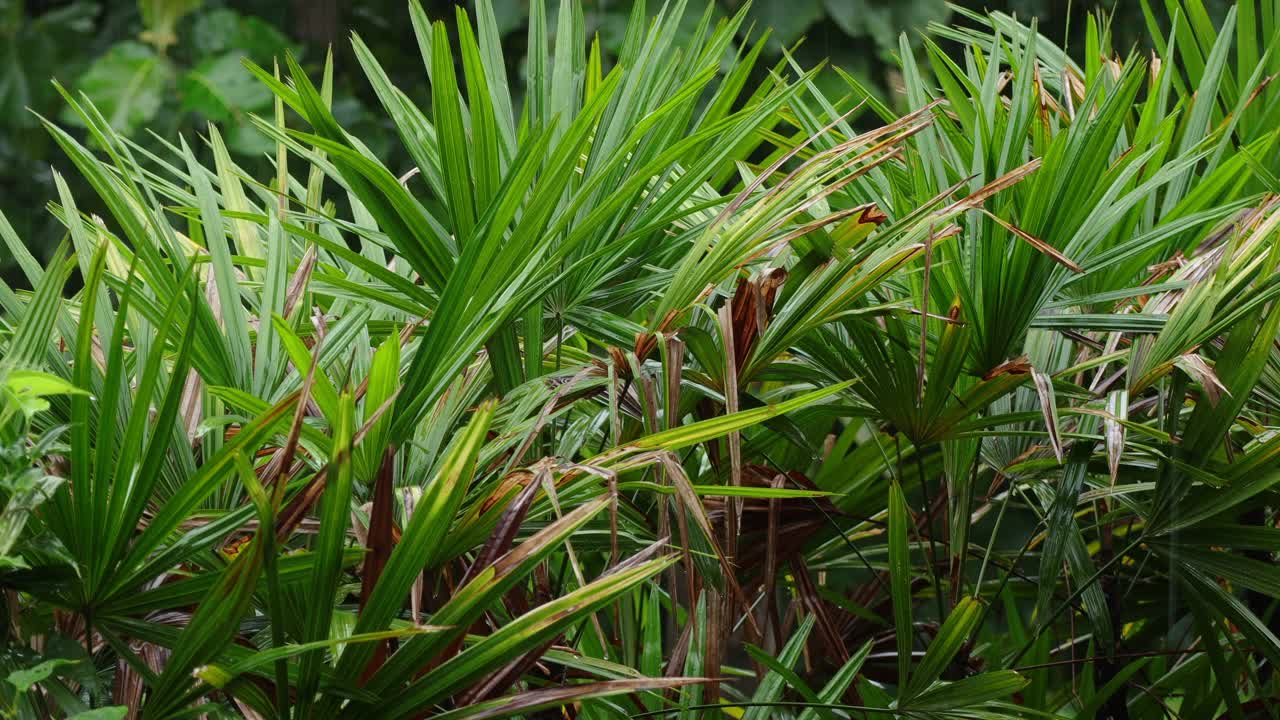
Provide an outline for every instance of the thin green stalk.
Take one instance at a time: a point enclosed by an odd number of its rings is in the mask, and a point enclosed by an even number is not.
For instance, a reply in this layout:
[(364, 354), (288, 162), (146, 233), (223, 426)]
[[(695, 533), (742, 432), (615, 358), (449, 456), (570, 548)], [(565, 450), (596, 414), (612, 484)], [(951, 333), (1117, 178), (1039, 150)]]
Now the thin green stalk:
[(1051, 613), (1049, 617), (1037, 623), (1036, 630), (1014, 657), (1009, 661), (1008, 666), (1015, 666), (1017, 663), (1034, 644), (1041, 634), (1067, 609), (1072, 607), (1075, 600), (1104, 575), (1106, 571), (1126, 556), (1133, 549), (1141, 543), (1141, 539), (1134, 541), (1121, 552), (1117, 554), (1096, 571), (1088, 580), (1075, 589), (1071, 595)]
[(989, 541), (987, 551), (984, 557), (975, 585), (975, 591), (980, 591), (987, 566), (991, 557), (994, 552), (994, 546), (997, 539), (999, 529), (1010, 499), (1012, 495), (1012, 487), (1006, 493), (994, 524), (991, 537)]
[(933, 525), (932, 500), (928, 490), (922, 449), (917, 445), (915, 453), (924, 503), (924, 516), (929, 539), (929, 562), (930, 574), (935, 593), (939, 622), (947, 617), (946, 601), (944, 600), (937, 568), (937, 545)]

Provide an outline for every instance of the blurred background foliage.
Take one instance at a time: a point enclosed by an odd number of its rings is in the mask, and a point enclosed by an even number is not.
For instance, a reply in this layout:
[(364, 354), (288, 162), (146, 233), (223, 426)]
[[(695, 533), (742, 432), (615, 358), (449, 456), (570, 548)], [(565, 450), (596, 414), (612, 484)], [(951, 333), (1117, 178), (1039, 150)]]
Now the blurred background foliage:
[[(245, 114), (270, 111), (271, 93), (242, 68), (242, 57), (266, 66), (288, 50), (318, 74), (328, 48), (335, 52), (334, 111), (345, 127), (366, 140), (390, 168), (410, 168), (410, 160), (381, 112), (352, 55), (347, 38), (357, 32), (374, 51), (395, 84), (420, 102), (428, 97), (425, 72), (399, 0), (0, 0), (0, 207), (36, 256), (43, 259), (59, 240), (60, 227), (43, 206), (56, 195), (49, 168), (65, 164), (36, 115), (74, 124), (50, 78), (89, 96), (116, 129), (146, 144), (199, 135), (207, 122), (217, 122), (238, 163), (247, 168), (269, 163), (270, 143), (250, 129)], [(930, 23), (958, 20), (946, 0), (754, 0), (751, 10), (755, 38), (763, 27), (774, 29), (765, 51), (774, 63), (782, 58), (782, 48), (791, 48), (801, 65), (811, 66), (827, 58), (891, 105), (900, 105), (892, 62), (901, 32), (917, 39)], [(1083, 47), (1084, 15), (1098, 5), (1087, 0), (965, 0), (956, 6), (1007, 11), (1035, 21), (1049, 37), (1068, 38), (1068, 49)], [(586, 0), (586, 28), (598, 36), (605, 59), (619, 48), (633, 0)], [(1111, 13), (1114, 45), (1144, 51), (1143, 4), (1137, 0), (1114, 0), (1101, 6)], [(508, 58), (523, 58), (526, 41), (527, 0), (494, 0)], [(453, 18), (452, 6), (468, 0), (428, 0), (423, 4), (434, 18)], [(716, 14), (731, 14), (747, 0), (714, 0)], [(0, 274), (15, 280), (9, 257), (0, 256)], [(511, 66), (508, 73), (518, 83), (524, 68)], [(827, 72), (823, 82), (844, 83), (836, 74)], [(650, 0), (646, 8), (653, 14), (663, 3)], [(1209, 3), (1211, 10), (1222, 11), (1226, 1)], [(697, 14), (690, 13), (687, 31), (693, 30)]]

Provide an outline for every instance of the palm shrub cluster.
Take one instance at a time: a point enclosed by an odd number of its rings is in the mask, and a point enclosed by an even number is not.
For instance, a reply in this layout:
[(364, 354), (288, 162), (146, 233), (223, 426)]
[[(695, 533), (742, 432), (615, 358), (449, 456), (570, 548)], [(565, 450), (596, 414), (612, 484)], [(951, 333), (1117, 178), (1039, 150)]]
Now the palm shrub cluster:
[[(216, 127), (155, 154), (115, 133), (91, 102), (66, 94), (89, 141), (45, 125), (110, 214), (85, 215), (65, 183), (49, 210), (67, 229), (63, 247), (42, 267), (3, 221), (0, 236), (18, 259), (31, 290), (0, 286), (0, 458), (5, 506), (0, 522), (6, 641), (0, 713), (15, 717), (713, 717), (758, 718), (1266, 717), (1277, 689), (1280, 532), (1272, 517), (1280, 454), (1272, 408), (1280, 395), (1279, 91), (1280, 3), (1242, 4), (1216, 26), (1199, 0), (1169, 1), (1167, 20), (1147, 9), (1157, 53), (1118, 55), (1101, 18), (1073, 56), (1009, 15), (966, 15), (961, 25), (933, 28), (921, 63), (903, 38), (904, 115), (883, 106), (848, 77), (848, 94), (833, 98), (788, 56), (751, 85), (767, 33), (737, 45), (745, 13), (716, 23), (675, 1), (652, 18), (638, 2), (617, 63), (605, 68), (575, 0), (531, 5), (525, 102), (514, 105), (491, 3), (481, 0), (454, 37), (409, 5), (432, 96), (412, 99), (393, 86), (358, 36), (354, 52), (416, 167), (387, 168), (331, 114), (331, 66), (315, 78), (294, 62), (246, 69), (275, 95), (275, 113), (252, 121), (276, 147), (272, 177), (248, 177), (234, 162)], [(673, 42), (679, 23), (698, 23), (690, 41)]]

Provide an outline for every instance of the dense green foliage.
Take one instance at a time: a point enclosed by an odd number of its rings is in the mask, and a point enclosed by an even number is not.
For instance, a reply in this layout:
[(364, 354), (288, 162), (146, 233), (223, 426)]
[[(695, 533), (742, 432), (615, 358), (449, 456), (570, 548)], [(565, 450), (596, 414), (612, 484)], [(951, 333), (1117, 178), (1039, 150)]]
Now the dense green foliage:
[(652, 16), (638, 3), (613, 54), (606, 54), (577, 0), (530, 4), (523, 64), (507, 56), (495, 3), (483, 0), (445, 25), (414, 1), (407, 12), (429, 83), (423, 95), (399, 88), (360, 35), (351, 50), (413, 170), (393, 167), (337, 114), (333, 64), (312, 74), (289, 53), (276, 65), (247, 62), (237, 86), (267, 102), (242, 114), (268, 152), (263, 173), (241, 163), (222, 129), (142, 143), (113, 127), (113, 108), (57, 86), (84, 138), (45, 119), (41, 123), (88, 191), (55, 174), (52, 212), (66, 239), (42, 264), (0, 214), (0, 234), (30, 289), (0, 283), (0, 583), (6, 608), (0, 715), (18, 717), (551, 717), (798, 718), (1265, 717), (1280, 686), (1276, 505), (1280, 447), (1273, 408), (1280, 395), (1280, 88), (1280, 2), (1241, 4), (1216, 21), (1200, 0), (1170, 0), (1165, 16), (1144, 12), (1157, 54), (1118, 54), (1105, 21), (1089, 21), (1078, 60), (1005, 13), (961, 15), (915, 47), (900, 37), (901, 112), (838, 69), (838, 91), (792, 54), (771, 58), (746, 9), (727, 16), (673, 2)]
[[(46, 213), (27, 212), (57, 194), (48, 166), (58, 167), (89, 212), (106, 212), (76, 175), (69, 173), (39, 117), (55, 118), (82, 142), (87, 137), (82, 125), (47, 80), (52, 76), (74, 91), (85, 93), (117, 132), (155, 152), (181, 134), (192, 137), (209, 121), (217, 122), (235, 161), (254, 177), (269, 174), (270, 142), (251, 128), (247, 113), (270, 112), (271, 94), (240, 69), (243, 56), (265, 66), (288, 50), (313, 74), (322, 70), (328, 46), (335, 52), (333, 111), (346, 129), (359, 135), (390, 169), (413, 166), (364, 78), (347, 38), (352, 31), (362, 36), (379, 58), (392, 83), (414, 97), (428, 97), (429, 87), (416, 52), (412, 28), (404, 21), (402, 0), (291, 0), (0, 0), (0, 206), (36, 257), (44, 261), (57, 245), (60, 226)], [(757, 0), (739, 30), (740, 39), (767, 27), (772, 32), (752, 81), (761, 79), (786, 45), (806, 67), (828, 59), (891, 105), (898, 104), (895, 55), (900, 32), (908, 32), (916, 51), (920, 52), (919, 30), (952, 16), (943, 0)], [(528, 0), (500, 0), (494, 3), (495, 25), (504, 46), (512, 97), (519, 104), (524, 93)], [(1039, 19), (1041, 30), (1055, 38), (1069, 32), (1080, 43), (1086, 1), (1069, 8), (1055, 0), (968, 0), (963, 6), (1004, 10)], [(584, 4), (584, 26), (589, 37), (598, 35), (606, 64), (616, 58), (624, 39), (630, 0), (591, 0)], [(1119, 48), (1142, 39), (1140, 10), (1135, 2), (1114, 9)], [(424, 10), (454, 28), (453, 0), (426, 0)], [(10, 282), (21, 280), (11, 254), (0, 246), (0, 273)], [(716, 18), (726, 17), (744, 4), (739, 0), (716, 0)], [(682, 43), (697, 26), (693, 15), (673, 30)], [(814, 80), (823, 87), (839, 88), (841, 79), (828, 69)], [(1218, 18), (1224, 10), (1222, 0), (1212, 0), (1210, 10)], [(554, 7), (549, 29), (554, 35)]]

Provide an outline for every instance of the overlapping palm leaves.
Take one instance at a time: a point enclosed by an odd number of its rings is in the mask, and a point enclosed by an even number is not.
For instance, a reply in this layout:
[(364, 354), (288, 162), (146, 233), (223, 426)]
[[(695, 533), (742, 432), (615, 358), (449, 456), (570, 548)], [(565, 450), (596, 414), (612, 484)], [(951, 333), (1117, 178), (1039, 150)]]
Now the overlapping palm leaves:
[[(158, 156), (114, 133), (88, 102), (66, 98), (90, 133), (86, 144), (50, 124), (50, 132), (110, 211), (86, 217), (66, 187), (50, 210), (66, 224), (70, 247), (41, 269), (0, 222), (33, 290), (2, 289), (6, 390), (4, 419), (48, 448), (65, 425), (65, 451), (41, 460), (56, 478), (14, 548), (25, 565), (2, 576), (15, 609), (52, 608), (52, 631), (75, 637), (109, 671), (115, 700), (150, 718), (229, 710), (265, 717), (500, 717), (571, 703), (585, 718), (643, 714), (833, 717), (877, 711), (916, 717), (1012, 717), (1035, 712), (1156, 718), (1174, 697), (1187, 712), (1240, 717), (1270, 690), (1280, 647), (1266, 609), (1280, 588), (1269, 554), (1279, 549), (1267, 509), (1278, 466), (1274, 431), (1277, 228), (1272, 35), (1279, 12), (1240, 8), (1216, 34), (1200, 2), (1170, 3), (1156, 61), (1113, 55), (1104, 22), (1091, 27), (1083, 65), (1010, 16), (972, 16), (965, 27), (938, 29), (919, 61), (902, 45), (906, 111), (900, 115), (859, 93), (830, 98), (792, 61), (762, 69), (743, 14), (718, 23), (675, 2), (651, 17), (638, 2), (621, 54), (609, 67), (584, 35), (580, 5), (563, 0), (554, 16), (532, 4), (524, 101), (514, 98), (489, 2), (456, 16), (456, 35), (410, 4), (432, 97), (405, 97), (357, 37), (355, 54), (416, 167), (388, 169), (331, 112), (328, 66), (317, 82), (297, 63), (247, 68), (278, 97), (275, 116), (254, 122), (277, 145), (275, 177), (249, 178), (232, 162), (215, 128)], [(77, 694), (56, 678), (57, 689), (21, 701), (45, 707)]]

